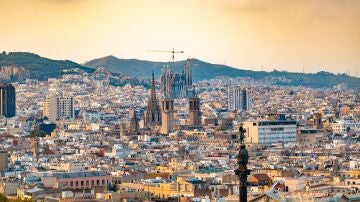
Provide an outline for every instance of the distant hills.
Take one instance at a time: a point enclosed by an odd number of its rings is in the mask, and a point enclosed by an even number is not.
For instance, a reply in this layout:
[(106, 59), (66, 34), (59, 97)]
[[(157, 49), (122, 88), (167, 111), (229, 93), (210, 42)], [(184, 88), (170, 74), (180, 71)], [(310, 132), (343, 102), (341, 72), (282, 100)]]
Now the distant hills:
[[(195, 81), (210, 79), (220, 76), (237, 77), (247, 77), (255, 80), (266, 79), (270, 80), (273, 84), (289, 86), (301, 86), (319, 88), (325, 88), (323, 87), (331, 88), (338, 85), (345, 86), (349, 88), (360, 88), (360, 78), (349, 76), (345, 74), (335, 74), (327, 72), (310, 73), (306, 74), (302, 73), (296, 73), (284, 71), (277, 71), (275, 70), (271, 72), (246, 70), (236, 68), (224, 65), (208, 63), (197, 59), (192, 59), (191, 64), (193, 79)], [(111, 72), (124, 74), (135, 77), (148, 78), (151, 76), (151, 71), (154, 71), (156, 75), (160, 75), (161, 69), (165, 66), (170, 64), (167, 62), (157, 62), (134, 59), (120, 59), (113, 56), (107, 56), (102, 58), (92, 60), (85, 63), (84, 66), (95, 68), (104, 67)], [(177, 61), (175, 64), (175, 71), (181, 72), (186, 61)]]
[[(24, 52), (11, 52), (7, 53), (3, 51), (0, 55), (0, 71), (5, 72), (5, 69), (8, 70), (6, 77), (11, 81), (13, 81), (20, 77), (21, 78), (29, 78), (33, 79), (46, 80), (49, 78), (55, 78), (59, 77), (64, 74), (63, 70), (78, 68), (82, 70), (90, 73), (94, 71), (94, 69), (83, 66), (71, 61), (67, 60), (54, 60), (42, 57), (38, 55), (32, 53)], [(18, 75), (18, 72), (25, 72), (24, 75)], [(8, 69), (12, 69), (15, 71), (9, 71)]]
[[(0, 81), (14, 81), (26, 78), (45, 80), (49, 78), (57, 78), (64, 74), (66, 70), (77, 68), (89, 73), (95, 72), (95, 68), (102, 67), (113, 73), (124, 76), (128, 76), (143, 79), (149, 79), (153, 70), (158, 77), (162, 68), (170, 63), (166, 62), (158, 62), (134, 59), (120, 59), (113, 56), (109, 56), (89, 61), (84, 64), (80, 64), (67, 60), (54, 60), (42, 57), (33, 53), (23, 52), (14, 52), (6, 53), (0, 53)], [(208, 63), (197, 59), (192, 59), (191, 62), (193, 80), (197, 81), (215, 78), (219, 76), (236, 77), (247, 77), (256, 80), (264, 80), (271, 81), (272, 84), (290, 86), (301, 86), (319, 88), (325, 87), (330, 88), (338, 85), (345, 86), (349, 88), (360, 88), (360, 78), (349, 76), (345, 74), (335, 74), (327, 72), (309, 73), (310, 74), (288, 72), (284, 71), (275, 71), (270, 72), (246, 70), (236, 68), (224, 65)], [(175, 71), (181, 72), (186, 61), (177, 61), (175, 64)]]

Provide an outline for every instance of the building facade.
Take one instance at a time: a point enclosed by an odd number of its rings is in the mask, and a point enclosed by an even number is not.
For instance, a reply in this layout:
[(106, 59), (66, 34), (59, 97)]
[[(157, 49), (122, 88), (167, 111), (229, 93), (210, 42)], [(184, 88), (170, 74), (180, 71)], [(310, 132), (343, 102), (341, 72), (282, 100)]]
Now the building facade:
[(235, 86), (229, 85), (228, 88), (227, 95), (228, 93), (228, 110), (233, 111), (239, 110), (242, 111), (246, 111), (248, 110), (250, 106), (249, 91), (247, 88), (243, 88), (239, 86)]
[(6, 171), (8, 168), (8, 153), (5, 151), (0, 151), (0, 175), (1, 177), (1, 172)]
[(331, 127), (334, 134), (343, 134), (347, 132), (358, 130), (358, 124), (352, 119), (340, 119), (342, 120), (337, 120), (332, 123), (331, 122)]
[(13, 85), (4, 83), (1, 83), (0, 86), (0, 115), (5, 116), (3, 117), (9, 118), (14, 117), (16, 114), (16, 93), (15, 88)]
[(249, 143), (262, 144), (267, 145), (280, 142), (286, 143), (291, 142), (296, 142), (297, 126), (297, 122), (290, 120), (277, 120), (273, 121), (267, 120), (262, 120), (260, 121), (250, 121), (244, 122), (244, 126), (246, 130), (246, 141)]
[(59, 173), (55, 173), (50, 176), (43, 177), (42, 180), (44, 184), (45, 187), (54, 188), (62, 188), (66, 187), (74, 189), (88, 189), (93, 187), (94, 186), (106, 186), (108, 182), (108, 181), (112, 179), (111, 175), (104, 172), (96, 171), (91, 171), (89, 172), (75, 172)]
[(322, 130), (311, 128), (306, 128), (299, 130), (299, 132), (297, 134), (297, 144), (306, 146), (304, 145), (312, 146), (319, 143), (325, 136), (324, 132)]

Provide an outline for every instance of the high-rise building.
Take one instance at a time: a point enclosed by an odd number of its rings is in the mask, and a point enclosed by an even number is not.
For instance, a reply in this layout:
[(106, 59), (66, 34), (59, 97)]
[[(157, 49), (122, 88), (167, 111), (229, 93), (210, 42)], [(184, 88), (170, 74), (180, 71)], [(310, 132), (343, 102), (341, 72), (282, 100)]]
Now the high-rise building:
[(71, 96), (67, 96), (54, 92), (50, 92), (48, 96), (46, 98), (43, 105), (43, 116), (45, 116), (49, 118), (49, 120), (54, 121), (54, 122), (60, 120), (70, 120), (74, 118), (74, 98)]
[(192, 92), (192, 96), (189, 99), (189, 125), (201, 125), (201, 117), (200, 104), (200, 100), (195, 91), (195, 87)]
[(234, 111), (237, 110), (246, 111), (249, 109), (250, 105), (249, 91), (247, 88), (243, 88), (239, 86), (228, 86), (228, 93), (227, 91), (228, 97), (228, 110)]
[(0, 172), (2, 172), (8, 169), (8, 153), (5, 151), (0, 151)]
[(151, 90), (151, 95), (148, 101), (147, 108), (144, 115), (144, 123), (145, 127), (161, 126), (161, 111), (160, 109), (158, 100), (156, 96), (155, 85), (154, 73), (152, 73)]
[(57, 120), (64, 120), (73, 119), (74, 117), (74, 98), (69, 96), (57, 96), (56, 99), (57, 112), (56, 117), (57, 115)]
[(170, 98), (163, 98), (161, 101), (162, 119), (162, 123), (160, 133), (164, 134), (168, 134), (169, 132), (173, 131), (174, 125), (174, 99)]
[(187, 62), (184, 66), (182, 73), (175, 73), (172, 69), (168, 68), (162, 71), (162, 73), (160, 79), (161, 82), (160, 87), (161, 94), (163, 97), (172, 98), (185, 98), (189, 96), (191, 91), (192, 83), (192, 77), (190, 64), (190, 60), (189, 58)]
[(43, 103), (43, 117), (47, 117), (50, 118), (50, 101), (49, 96), (46, 96), (46, 97)]
[(15, 89), (13, 85), (4, 83), (0, 83), (0, 115), (5, 116), (3, 117), (9, 118), (14, 117), (16, 114), (16, 93)]

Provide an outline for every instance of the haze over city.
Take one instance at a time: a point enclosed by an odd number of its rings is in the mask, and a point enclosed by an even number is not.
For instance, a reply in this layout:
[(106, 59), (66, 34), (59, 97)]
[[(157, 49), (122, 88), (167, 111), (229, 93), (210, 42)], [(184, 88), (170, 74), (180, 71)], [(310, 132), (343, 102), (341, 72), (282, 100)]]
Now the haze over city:
[(123, 0), (0, 0), (0, 202), (298, 202), (360, 202), (360, 76), (360, 0)]
[(0, 48), (6, 51), (24, 51), (33, 52), (49, 58), (73, 60), (80, 63), (108, 55), (114, 55), (121, 58), (134, 58), (161, 61), (169, 61), (169, 56), (161, 54), (155, 54), (148, 51), (154, 49), (167, 49), (175, 47), (186, 52), (176, 59), (184, 59), (188, 57), (195, 57), (209, 62), (227, 65), (245, 69), (270, 71), (274, 69), (301, 72), (310, 72), (325, 71), (347, 73), (355, 76), (360, 66), (360, 2), (355, 0), (336, 1), (321, 0), (317, 1), (305, 0), (297, 1), (275, 0), (271, 1), (263, 0), (228, 1), (202, 0), (195, 1), (187, 0), (183, 1), (107, 0), (103, 1), (89, 0), (0, 0), (0, 23), (1, 27)]

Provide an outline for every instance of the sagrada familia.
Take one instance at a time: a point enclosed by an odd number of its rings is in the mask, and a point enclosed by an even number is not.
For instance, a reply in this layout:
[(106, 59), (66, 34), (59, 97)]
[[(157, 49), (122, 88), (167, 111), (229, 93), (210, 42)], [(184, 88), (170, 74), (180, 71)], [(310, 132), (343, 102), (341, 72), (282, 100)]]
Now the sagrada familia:
[(190, 59), (188, 59), (186, 64), (184, 66), (184, 70), (180, 73), (176, 73), (172, 70), (174, 69), (167, 68), (163, 70), (160, 79), (161, 83), (160, 86), (161, 94), (163, 97), (172, 98), (187, 98), (191, 95), (192, 87), (192, 79), (190, 63)]

